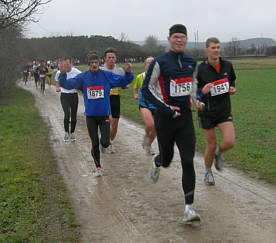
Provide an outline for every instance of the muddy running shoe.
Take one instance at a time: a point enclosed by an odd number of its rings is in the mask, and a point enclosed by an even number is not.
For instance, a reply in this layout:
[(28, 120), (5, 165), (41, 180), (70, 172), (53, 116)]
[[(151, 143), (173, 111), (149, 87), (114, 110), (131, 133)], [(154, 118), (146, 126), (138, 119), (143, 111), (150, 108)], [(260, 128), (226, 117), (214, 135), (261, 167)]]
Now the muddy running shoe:
[(67, 132), (65, 132), (64, 139), (65, 142), (68, 142), (69, 140), (69, 133)]
[(102, 167), (97, 167), (95, 172), (94, 175), (95, 177), (99, 177), (103, 176), (103, 171)]
[(150, 179), (155, 183), (158, 181), (160, 173), (160, 167), (157, 167), (155, 163), (155, 157), (154, 157), (152, 162), (152, 166), (150, 170)]
[(206, 171), (204, 179), (205, 184), (210, 185), (215, 185), (215, 181), (211, 170), (207, 171)]
[(71, 133), (70, 136), (70, 138), (72, 142), (76, 141), (76, 138), (74, 133)]
[(197, 214), (193, 208), (193, 206), (191, 205), (186, 205), (185, 208), (184, 214), (184, 218), (183, 220), (185, 224), (191, 224), (195, 222), (200, 222), (200, 218), (199, 214)]
[(224, 159), (220, 151), (219, 152), (219, 147), (217, 147), (215, 153), (214, 152), (215, 164), (215, 168), (219, 171), (221, 171), (223, 169), (224, 163)]

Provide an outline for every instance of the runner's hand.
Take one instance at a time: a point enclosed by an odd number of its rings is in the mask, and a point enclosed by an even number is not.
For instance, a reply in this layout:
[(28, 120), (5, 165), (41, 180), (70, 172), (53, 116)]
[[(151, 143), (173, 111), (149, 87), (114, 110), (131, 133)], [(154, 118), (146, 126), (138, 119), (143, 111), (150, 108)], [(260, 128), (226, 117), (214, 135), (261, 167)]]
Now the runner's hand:
[(204, 108), (204, 107), (203, 103), (198, 102), (200, 101), (195, 101), (194, 103), (196, 108), (198, 111), (202, 111)]
[(134, 94), (134, 98), (135, 100), (139, 100), (139, 95), (138, 94)]
[(181, 110), (180, 109), (179, 107), (175, 106), (170, 106), (171, 109), (175, 111), (176, 111), (176, 116), (181, 116), (181, 113), (177, 111)]
[(132, 66), (131, 63), (127, 62), (125, 64), (125, 71), (126, 73), (130, 73), (131, 71)]
[(230, 86), (229, 89), (229, 93), (230, 95), (234, 95), (236, 92), (236, 88), (232, 86)]
[(205, 94), (209, 93), (211, 88), (213, 85), (212, 83), (209, 83), (207, 84), (202, 88), (201, 93)]
[(56, 92), (60, 92), (61, 91), (60, 87), (56, 87)]

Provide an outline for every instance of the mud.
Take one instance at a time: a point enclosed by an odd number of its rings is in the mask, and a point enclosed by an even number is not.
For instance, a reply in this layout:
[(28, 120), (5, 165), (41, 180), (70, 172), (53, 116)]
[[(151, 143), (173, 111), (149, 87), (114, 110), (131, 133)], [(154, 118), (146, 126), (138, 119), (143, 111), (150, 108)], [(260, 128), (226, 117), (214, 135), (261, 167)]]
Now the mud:
[[(100, 178), (93, 177), (92, 171), (95, 167), (90, 154), (90, 142), (85, 122), (83, 100), (80, 95), (79, 100), (78, 121), (76, 131), (77, 142), (64, 143), (63, 114), (58, 95), (53, 87), (46, 87), (46, 93), (44, 97), (30, 82), (27, 86), (19, 85), (31, 92), (36, 97), (36, 104), (42, 117), (49, 127), (50, 141), (57, 159), (60, 172), (63, 176), (76, 215), (77, 221), (81, 226), (81, 242), (88, 242), (243, 242), (275, 242), (276, 236), (276, 188), (259, 180), (255, 180), (232, 168), (226, 167), (223, 172), (219, 173), (213, 170), (216, 182), (216, 186), (206, 186), (203, 182), (204, 173), (203, 160), (199, 154), (195, 159), (195, 164), (197, 180), (195, 198), (195, 207), (202, 217), (201, 225), (197, 227), (187, 226), (182, 223), (184, 204), (184, 199), (181, 184), (181, 170), (177, 148), (172, 165), (167, 169), (162, 168), (160, 178), (157, 184), (152, 184), (148, 177), (152, 157), (145, 154), (141, 145), (143, 134), (143, 128), (122, 118), (120, 119), (119, 130), (115, 143), (116, 154), (102, 154), (102, 162), (104, 169), (104, 176)], [(157, 152), (157, 146), (155, 142), (154, 147)]]

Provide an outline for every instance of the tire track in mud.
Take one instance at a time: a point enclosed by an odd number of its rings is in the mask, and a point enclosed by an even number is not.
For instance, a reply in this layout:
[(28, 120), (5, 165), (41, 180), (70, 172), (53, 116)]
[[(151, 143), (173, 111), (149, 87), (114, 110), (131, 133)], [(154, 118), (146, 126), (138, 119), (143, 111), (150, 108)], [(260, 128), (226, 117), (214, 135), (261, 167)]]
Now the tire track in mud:
[(181, 184), (181, 169), (177, 151), (171, 166), (167, 169), (161, 169), (161, 176), (157, 184), (152, 184), (147, 176), (152, 157), (145, 154), (141, 146), (143, 131), (142, 127), (124, 119), (120, 119), (118, 134), (115, 143), (116, 154), (102, 154), (102, 160), (105, 177), (99, 178), (93, 177), (92, 171), (95, 167), (90, 154), (90, 142), (83, 114), (83, 99), (79, 97), (78, 121), (76, 131), (77, 143), (63, 143), (63, 113), (58, 96), (53, 87), (47, 89), (45, 96), (41, 96), (32, 83), (27, 87), (20, 83), (20, 86), (31, 92), (36, 97), (36, 104), (45, 122), (49, 127), (50, 141), (58, 161), (59, 169), (67, 186), (68, 194), (72, 202), (78, 223), (81, 225), (82, 242), (251, 242), (275, 242), (276, 234), (276, 190), (274, 186), (249, 178), (242, 173), (231, 168), (225, 168), (222, 173), (214, 172), (216, 187), (206, 187), (203, 182), (204, 170), (202, 157), (198, 154), (195, 158), (195, 164), (197, 180), (195, 199), (195, 205), (202, 218), (201, 226), (197, 227), (185, 226), (182, 221), (184, 206), (184, 199)]

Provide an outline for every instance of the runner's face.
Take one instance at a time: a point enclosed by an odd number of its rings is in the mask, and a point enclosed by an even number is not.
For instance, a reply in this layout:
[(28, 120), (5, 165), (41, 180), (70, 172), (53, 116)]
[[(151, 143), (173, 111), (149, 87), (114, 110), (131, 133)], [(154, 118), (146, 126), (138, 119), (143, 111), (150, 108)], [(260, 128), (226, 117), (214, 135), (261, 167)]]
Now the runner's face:
[(89, 67), (90, 65), (90, 70), (93, 72), (97, 72), (99, 68), (99, 61), (97, 60), (94, 60), (90, 61)]
[(63, 64), (66, 70), (66, 72), (70, 72), (72, 67), (72, 65), (70, 61), (69, 60), (65, 60), (64, 62), (63, 60)]
[(213, 60), (218, 59), (220, 55), (220, 43), (210, 43), (208, 47), (205, 50), (206, 53), (208, 57), (209, 58)]
[(116, 54), (114, 53), (107, 53), (105, 59), (105, 64), (106, 64), (108, 68), (113, 68), (116, 62)]
[(145, 62), (145, 70), (147, 71), (151, 62), (153, 61), (153, 58), (147, 58)]
[(173, 51), (177, 53), (182, 53), (184, 50), (185, 46), (187, 42), (187, 36), (185, 34), (181, 33), (175, 33), (168, 37), (168, 41), (170, 44), (172, 52)]

